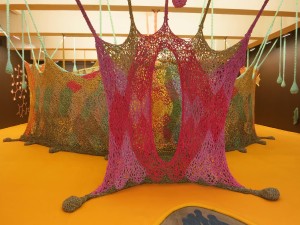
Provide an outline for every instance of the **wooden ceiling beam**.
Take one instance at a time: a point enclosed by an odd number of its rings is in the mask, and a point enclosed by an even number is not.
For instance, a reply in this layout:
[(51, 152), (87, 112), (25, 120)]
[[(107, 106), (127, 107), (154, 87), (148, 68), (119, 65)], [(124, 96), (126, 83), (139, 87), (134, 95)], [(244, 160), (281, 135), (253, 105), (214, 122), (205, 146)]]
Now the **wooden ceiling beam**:
[[(46, 11), (52, 10), (59, 11), (63, 10), (72, 11), (79, 10), (78, 5), (64, 4), (29, 4), (30, 10), (48, 10)], [(258, 10), (235, 9), (215, 8), (214, 10), (214, 14), (237, 15), (257, 15)], [(190, 7), (177, 8), (173, 7), (169, 7), (169, 12), (186, 13), (201, 13), (202, 8)], [(164, 11), (164, 7), (156, 6), (133, 6), (133, 12), (151, 12), (155, 10), (162, 12)], [(110, 5), (111, 11), (128, 11), (128, 5)], [(26, 10), (26, 6), (23, 4), (10, 4), (10, 10)], [(295, 12), (285, 11), (280, 11), (278, 14), (279, 17), (295, 17)], [(96, 5), (86, 4), (84, 6), (85, 10), (90, 11), (98, 11), (100, 6)], [(276, 11), (264, 10), (262, 16), (274, 16)], [(4, 4), (0, 4), (0, 10), (6, 10), (6, 5)], [(103, 11), (107, 11), (107, 5), (103, 5), (102, 8)], [(208, 14), (212, 11), (209, 9)], [(300, 12), (299, 15), (300, 17)]]
[[(294, 25), (291, 25), (282, 29), (282, 34), (284, 35), (295, 30), (296, 24), (292, 24)], [(268, 41), (269, 40), (271, 40), (280, 36), (280, 31), (277, 31), (273, 33), (269, 35)], [(248, 48), (252, 48), (261, 44), (263, 40), (258, 40), (248, 45)], [(298, 27), (300, 27), (300, 20), (298, 23)]]
[[(47, 33), (40, 33), (41, 36), (46, 37), (59, 37), (57, 36), (64, 37), (62, 36), (69, 37), (92, 37), (92, 34), (90, 33)], [(214, 39), (222, 39), (224, 40), (225, 38), (230, 39), (237, 39), (239, 40), (243, 38), (242, 36), (214, 36)], [(19, 32), (13, 32), (9, 35), (11, 36), (15, 36), (19, 37), (23, 34)], [(178, 37), (183, 38), (191, 38), (195, 36), (193, 35), (178, 35)], [(258, 41), (263, 39), (262, 37), (254, 36), (253, 36), (249, 38), (253, 40), (258, 40)], [(127, 37), (128, 35), (129, 34), (121, 33), (117, 33), (116, 36), (119, 37)], [(113, 34), (111, 33), (103, 33), (102, 35), (105, 37), (113, 37)], [(30, 33), (32, 37), (35, 36), (37, 36), (37, 33), (33, 33), (35, 32), (31, 33)], [(209, 38), (212, 36), (208, 35), (205, 35), (205, 38)], [(4, 34), (0, 32), (0, 36), (4, 36)]]

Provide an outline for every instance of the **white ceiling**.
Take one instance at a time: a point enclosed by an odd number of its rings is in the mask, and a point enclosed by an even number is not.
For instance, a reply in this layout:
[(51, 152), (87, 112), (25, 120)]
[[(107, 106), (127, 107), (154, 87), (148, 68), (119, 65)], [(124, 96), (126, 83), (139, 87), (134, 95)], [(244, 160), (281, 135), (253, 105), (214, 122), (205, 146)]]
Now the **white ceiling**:
[[(40, 33), (59, 33), (63, 34), (72, 33), (81, 34), (90, 32), (79, 10), (72, 11), (34, 10), (32, 13)], [(213, 16), (213, 34), (217, 36), (228, 36), (227, 42), (230, 47), (239, 40), (230, 38), (232, 36), (242, 37), (246, 32), (255, 17), (247, 15), (230, 15), (218, 14)], [(175, 13), (171, 12), (169, 15), (169, 24), (174, 33), (178, 35), (193, 35), (196, 33), (200, 19), (203, 0), (187, 0), (187, 7), (192, 7), (199, 8), (199, 13)], [(214, 7), (217, 9), (244, 9), (259, 10), (264, 0), (214, 0)], [(127, 11), (113, 11), (112, 16), (114, 24), (115, 32), (119, 34), (128, 34), (130, 21), (129, 20), (129, 15)], [(262, 16), (252, 34), (253, 37), (264, 37), (265, 34), (272, 21), (272, 16)], [(134, 12), (135, 21), (137, 26), (141, 33), (147, 34), (146, 22), (147, 12)], [(75, 0), (27, 0), (29, 4), (35, 4), (56, 5), (65, 4), (76, 5)], [(94, 49), (94, 40), (90, 37), (76, 37), (76, 48)], [(11, 33), (21, 33), (21, 15), (10, 12), (11, 22)], [(132, 0), (132, 6), (153, 6), (153, 8), (164, 5), (164, 0)], [(45, 39), (46, 47), (54, 49), (60, 44), (60, 49), (62, 37), (57, 36), (55, 37), (47, 36)], [(81, 59), (96, 59), (96, 55), (94, 50), (90, 50), (84, 51), (77, 49), (76, 58)], [(284, 0), (280, 11), (291, 12), (295, 12), (295, 0)], [(103, 33), (112, 33), (108, 11), (103, 12), (103, 13)], [(99, 32), (99, 11), (88, 11), (88, 14), (97, 32)], [(203, 34), (211, 36), (211, 15), (207, 15)], [(270, 0), (265, 10), (276, 11), (281, 0)], [(283, 27), (289, 26), (295, 23), (295, 17), (283, 17)], [(148, 14), (150, 34), (154, 32), (154, 16), (152, 12)], [(65, 37), (65, 48), (74, 48), (74, 37)], [(5, 11), (0, 11), (0, 24), (6, 30), (6, 18)], [(127, 5), (127, 0), (110, 0), (110, 5)], [(224, 49), (224, 40), (217, 40), (214, 47), (219, 50)], [(82, 4), (98, 5), (99, 0), (82, 0)], [(158, 28), (163, 23), (163, 12), (158, 12)], [(277, 18), (274, 26), (272, 32), (278, 31), (280, 27), (279, 17)], [(67, 59), (73, 59), (73, 50), (67, 50), (65, 53)], [(10, 0), (10, 4), (24, 4), (24, 0)], [(40, 46), (36, 37), (32, 37), (34, 46), (38, 49)], [(17, 39), (13, 38), (12, 39), (18, 49), (22, 44)], [(36, 32), (31, 22), (29, 25), (30, 32)], [(125, 37), (117, 37), (118, 43), (124, 42)], [(59, 59), (62, 57), (62, 52), (58, 52), (54, 58)], [(104, 37), (106, 41), (113, 42), (113, 37)], [(5, 4), (7, 0), (0, 0), (0, 6)], [(27, 12), (26, 13), (27, 22), (31, 20)], [(173, 7), (171, 0), (168, 6)], [(101, 1), (106, 5), (106, 0)]]

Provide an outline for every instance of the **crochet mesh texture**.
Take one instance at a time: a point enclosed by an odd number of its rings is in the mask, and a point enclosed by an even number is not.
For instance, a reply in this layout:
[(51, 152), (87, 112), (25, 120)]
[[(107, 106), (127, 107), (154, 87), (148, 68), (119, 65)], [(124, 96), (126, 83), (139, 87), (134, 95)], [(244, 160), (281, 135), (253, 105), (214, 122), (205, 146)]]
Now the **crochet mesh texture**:
[(259, 71), (253, 71), (254, 67), (252, 65), (249, 69), (243, 68), (240, 70), (246, 70), (245, 74), (242, 75), (235, 81), (234, 88), (233, 98), (232, 98), (227, 116), (225, 128), (225, 144), (226, 151), (237, 150), (244, 152), (247, 150), (244, 148), (251, 144), (256, 143), (264, 143), (261, 138), (257, 136), (255, 128), (255, 117), (254, 113), (255, 109), (255, 100), (256, 80), (259, 75)]
[[(99, 196), (142, 183), (162, 183), (191, 182), (212, 185), (246, 193), (259, 194), (245, 188), (235, 180), (229, 171), (225, 156), (224, 127), (230, 100), (232, 96), (233, 85), (239, 70), (245, 62), (245, 54), (250, 35), (254, 26), (268, 1), (266, 0), (254, 22), (242, 40), (227, 50), (221, 51), (214, 51), (207, 44), (202, 33), (203, 23), (207, 10), (199, 27), (198, 33), (189, 41), (181, 39), (172, 33), (168, 25), (168, 0), (166, 2), (164, 24), (155, 34), (147, 36), (141, 35), (136, 29), (131, 12), (131, 27), (129, 36), (125, 43), (131, 43), (125, 48), (120, 47), (117, 57), (113, 48), (108, 48), (107, 43), (98, 37), (88, 18), (80, 1), (76, 1), (85, 19), (95, 38), (98, 57), (103, 82), (106, 94), (109, 116), (109, 153), (108, 164), (104, 180), (100, 186), (88, 196), (93, 197)], [(176, 57), (182, 93), (182, 105), (181, 124), (178, 141), (174, 155), (170, 160), (166, 161), (159, 156), (155, 143), (152, 124), (152, 107), (151, 98), (154, 66), (159, 53), (167, 49)], [(71, 199), (67, 199), (63, 204), (63, 208), (70, 205)], [(270, 196), (279, 197), (278, 193), (272, 189)]]
[(97, 71), (81, 76), (76, 75), (71, 72), (65, 72), (54, 63), (50, 58), (46, 58), (42, 74), (37, 70), (35, 66), (31, 66), (26, 62), (26, 70), (28, 75), (30, 92), (30, 110), (27, 128), (20, 139), (30, 144), (36, 143), (51, 147), (51, 151), (57, 151), (62, 150), (80, 153), (103, 155), (107, 153), (108, 143), (108, 133), (107, 129), (108, 117), (105, 94), (103, 90), (103, 86), (100, 80), (99, 71)]
[[(105, 93), (101, 79), (98, 78), (99, 72), (91, 73), (100, 69), (98, 65), (75, 72), (79, 74), (92, 73), (79, 77), (71, 73), (66, 73), (60, 68), (56, 66), (52, 60), (47, 58), (46, 68), (42, 75), (35, 67), (31, 68), (29, 64), (26, 65), (27, 73), (30, 77), (29, 85), (31, 92), (31, 102), (30, 115), (27, 127), (22, 139), (23, 141), (43, 144), (49, 146), (57, 151), (62, 150), (86, 154), (104, 155), (108, 154), (108, 136), (103, 133), (108, 133), (107, 111), (107, 107), (105, 103)], [(152, 106), (152, 125), (155, 143), (159, 156), (165, 160), (169, 159), (174, 155), (180, 130), (181, 115), (182, 107), (181, 103), (182, 99), (179, 74), (174, 55), (168, 51), (165, 50), (159, 54), (159, 60), (156, 61), (154, 70), (151, 96)], [(252, 79), (253, 68), (249, 68), (245, 75), (235, 80), (233, 96), (230, 103), (225, 125), (225, 143), (226, 151), (237, 149), (243, 151), (246, 146), (255, 143), (261, 143), (261, 139), (256, 135), (254, 123), (255, 83), (256, 78)], [(55, 104), (65, 105), (67, 98), (57, 98), (57, 96), (65, 95), (68, 96), (67, 90), (74, 92), (70, 97), (70, 101), (74, 103), (68, 110), (68, 114), (58, 113), (49, 113), (56, 116), (54, 120), (49, 120), (46, 114), (44, 101), (40, 97), (36, 98), (36, 93), (44, 92), (48, 87), (59, 93), (51, 95), (50, 105)], [(81, 111), (81, 115), (85, 118), (92, 115), (96, 115), (93, 126), (91, 126), (92, 119), (80, 119), (80, 126), (75, 124), (79, 120), (76, 113), (71, 110)], [(80, 89), (85, 89), (90, 90), (90, 96), (102, 96), (102, 99), (93, 100), (91, 105), (85, 101), (87, 92)], [(60, 76), (67, 75), (62, 79), (53, 79), (44, 77), (59, 72)], [(88, 129), (97, 134), (97, 138), (89, 135), (89, 131), (84, 129)], [(32, 126), (35, 124), (44, 124), (45, 119), (48, 126)], [(75, 121), (72, 123), (57, 123), (58, 119), (60, 121)], [(48, 79), (51, 79), (51, 85), (46, 85)], [(43, 132), (46, 127), (51, 127), (47, 132)], [(62, 139), (57, 138), (58, 135), (66, 138)], [(104, 114), (99, 113), (101, 107)], [(90, 142), (94, 142), (92, 149)], [(99, 86), (99, 88), (89, 88)]]

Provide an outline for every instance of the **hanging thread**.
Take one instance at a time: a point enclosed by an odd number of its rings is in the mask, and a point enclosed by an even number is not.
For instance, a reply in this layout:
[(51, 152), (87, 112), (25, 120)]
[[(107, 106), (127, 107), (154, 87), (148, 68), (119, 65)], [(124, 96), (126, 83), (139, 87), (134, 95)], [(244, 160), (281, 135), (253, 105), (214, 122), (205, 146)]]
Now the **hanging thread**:
[(84, 69), (86, 69), (86, 50), (84, 50)]
[(65, 39), (66, 37), (63, 33), (63, 69), (66, 69), (65, 56)]
[(73, 72), (76, 72), (77, 71), (76, 60), (76, 40), (74, 36), (73, 40), (73, 44), (74, 54), (73, 58), (74, 58)]
[(296, 17), (295, 38), (295, 43), (294, 60), (294, 78), (293, 83), (290, 89), (290, 93), (292, 94), (296, 94), (300, 91), (299, 90), (297, 83), (297, 58), (298, 50), (297, 52), (298, 46), (298, 6), (299, 0), (296, 0)]
[(277, 80), (277, 83), (280, 84), (282, 83), (282, 16), (280, 19), (280, 38), (279, 36), (280, 40), (280, 51), (279, 56), (280, 54), (279, 59), (279, 72)]
[(257, 67), (258, 71), (262, 65), (268, 57), (271, 52), (274, 48), (278, 41), (278, 39), (276, 39), (268, 52), (262, 61)]
[(63, 37), (61, 40), (54, 51), (53, 52), (50, 57), (52, 59), (58, 50), (60, 46), (61, 46), (63, 42)]
[(157, 18), (159, 10), (153, 10), (154, 14), (154, 32), (157, 32)]
[(212, 0), (211, 3), (211, 48), (214, 49), (214, 45), (213, 34), (213, 25), (214, 21), (213, 23), (214, 9), (214, 0)]
[(38, 67), (34, 51), (32, 42), (29, 28), (26, 18), (25, 13), (24, 11), (24, 20), (27, 31), (27, 34), (31, 50), (31, 54), (33, 59), (33, 64), (36, 68), (39, 72), (40, 71), (39, 67)]
[[(258, 51), (258, 52), (253, 61), (251, 64), (251, 66), (254, 62), (255, 63), (254, 67), (254, 71), (256, 70), (261, 57), (263, 52), (265, 48), (271, 31), (274, 25), (275, 20), (280, 9), (282, 5), (283, 1), (284, 0), (281, 0), (280, 4), (273, 18), (273, 20), (262, 43)], [(255, 73), (253, 72), (252, 79), (253, 78), (255, 78)]]
[(247, 65), (246, 65), (248, 69), (249, 65), (249, 56), (250, 52), (248, 48), (247, 51)]
[(281, 85), (281, 87), (285, 87), (286, 86), (285, 79), (285, 74), (286, 58), (286, 37), (284, 37), (283, 42), (283, 64), (282, 79), (283, 79)]
[(146, 34), (149, 35), (149, 14), (150, 13), (146, 12)]
[(25, 80), (25, 59), (24, 44), (25, 44), (24, 41), (24, 29), (25, 23), (24, 19), (25, 15), (23, 9), (22, 12), (22, 85), (21, 85), (23, 90), (25, 90), (27, 88), (27, 84)]
[[(16, 48), (12, 41), (10, 39), (10, 43), (11, 45), (14, 49), (17, 54), (20, 58), (22, 61), (22, 56)], [(0, 24), (0, 31), (3, 32), (3, 33), (7, 39), (8, 36), (6, 32), (5, 32), (1, 26)]]
[(201, 25), (201, 21), (202, 21), (205, 9), (205, 6), (206, 0), (203, 0), (203, 3), (201, 13), (200, 23)]
[(10, 17), (9, 12), (10, 14), (10, 4), (9, 0), (7, 0), (6, 3), (6, 14), (7, 28), (6, 26), (7, 30), (7, 59), (6, 70), (5, 70), (7, 74), (13, 74), (13, 67), (11, 62), (10, 47)]
[(39, 52), (37, 65), (39, 66), (40, 62), (40, 59), (42, 50), (42, 46), (40, 44)]
[(99, 11), (100, 25), (99, 23), (100, 29), (100, 35), (99, 35), (102, 39), (102, 0), (99, 0)]
[(114, 44), (117, 44), (116, 36), (115, 32), (114, 27), (112, 16), (110, 8), (109, 0), (107, 0), (107, 6), (110, 18), (111, 26), (114, 39)]
[(33, 17), (31, 13), (31, 11), (28, 4), (27, 0), (24, 0), (27, 10), (30, 16), (32, 22), (37, 33), (38, 38), (41, 44), (42, 49), (43, 47), (44, 57), (49, 54), (47, 54), (47, 53), (43, 39), (40, 34), (34, 21)]
[[(283, 2), (283, 0), (281, 0), (276, 12), (273, 18), (271, 25), (270, 25), (268, 30), (262, 42), (262, 43), (259, 48), (257, 53), (252, 61), (250, 65), (237, 79), (241, 79), (247, 72), (249, 68), (251, 68), (254, 64), (254, 71), (257, 69), (257, 63), (260, 59), (261, 56), (263, 52), (267, 42), (272, 29), (274, 25), (274, 23), (278, 14)], [(254, 79), (256, 77), (255, 73), (253, 72), (252, 78)]]

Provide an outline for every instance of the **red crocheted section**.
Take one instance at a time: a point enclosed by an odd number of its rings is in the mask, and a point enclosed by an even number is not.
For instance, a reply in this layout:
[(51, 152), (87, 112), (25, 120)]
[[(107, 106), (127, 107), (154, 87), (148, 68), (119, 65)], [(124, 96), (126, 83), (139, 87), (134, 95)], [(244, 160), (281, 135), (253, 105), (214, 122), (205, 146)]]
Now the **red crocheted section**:
[(83, 87), (81, 85), (74, 81), (71, 81), (67, 83), (67, 87), (72, 90), (73, 93), (75, 93), (81, 89)]

